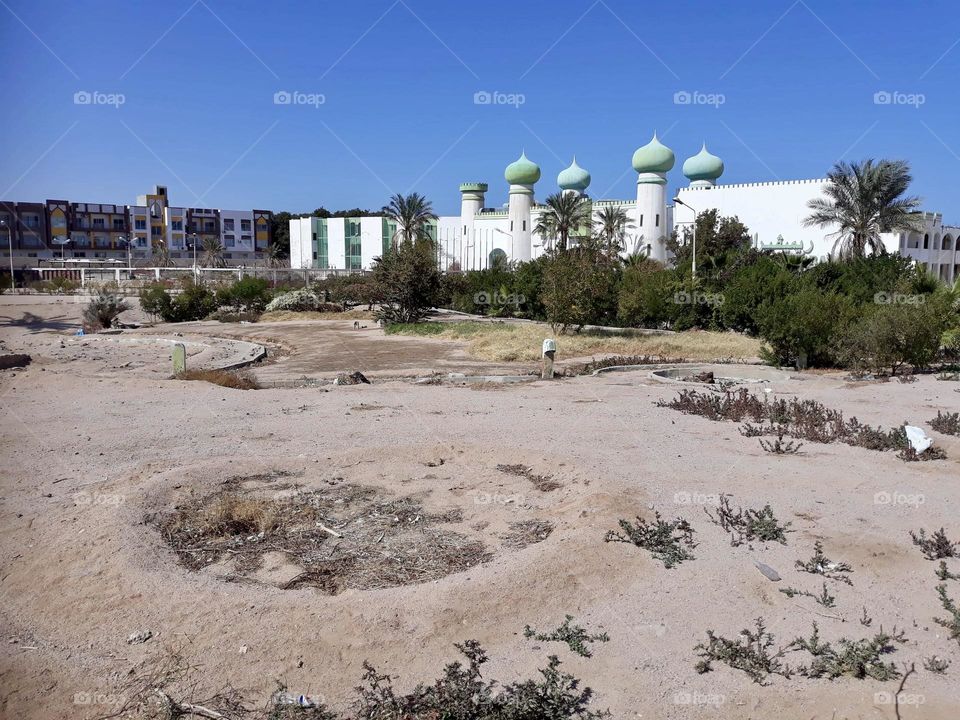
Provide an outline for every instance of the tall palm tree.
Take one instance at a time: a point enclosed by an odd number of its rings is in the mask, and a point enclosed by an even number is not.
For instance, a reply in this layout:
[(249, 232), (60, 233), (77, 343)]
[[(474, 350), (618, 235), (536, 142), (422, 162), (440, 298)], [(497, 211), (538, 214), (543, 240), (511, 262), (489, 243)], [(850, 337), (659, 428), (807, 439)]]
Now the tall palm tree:
[(224, 255), (224, 248), (219, 238), (215, 236), (205, 236), (202, 241), (202, 253), (200, 261), (203, 266), (218, 268), (226, 266)]
[(152, 249), (152, 260), (151, 264), (156, 267), (163, 268), (167, 268), (172, 267), (173, 263), (168, 245), (163, 240), (157, 240)]
[(539, 217), (533, 232), (541, 236), (545, 244), (553, 239), (557, 241), (556, 249), (561, 252), (566, 251), (570, 236), (591, 223), (591, 203), (585, 198), (574, 193), (556, 193), (547, 197), (545, 201), (545, 208)]
[(432, 203), (424, 196), (415, 192), (408, 195), (397, 194), (392, 196), (389, 203), (384, 210), (388, 217), (396, 222), (397, 230), (392, 240), (395, 248), (399, 239), (406, 244), (415, 243), (424, 240), (432, 240), (427, 228), (430, 221), (438, 219), (432, 208)]
[(635, 227), (626, 212), (622, 207), (610, 205), (600, 210), (594, 222), (603, 241), (605, 251), (611, 255), (619, 254), (624, 248), (624, 243), (628, 229)]
[(831, 234), (835, 239), (832, 252), (847, 258), (863, 257), (869, 250), (876, 253), (885, 252), (880, 233), (918, 230), (920, 222), (917, 213), (921, 198), (905, 195), (912, 180), (909, 165), (906, 161), (878, 160), (869, 159), (858, 163), (838, 162), (828, 174), (829, 184), (825, 191), (828, 198), (818, 198), (810, 201), (807, 206), (813, 211), (804, 221), (805, 226), (821, 226), (835, 225), (839, 228)]

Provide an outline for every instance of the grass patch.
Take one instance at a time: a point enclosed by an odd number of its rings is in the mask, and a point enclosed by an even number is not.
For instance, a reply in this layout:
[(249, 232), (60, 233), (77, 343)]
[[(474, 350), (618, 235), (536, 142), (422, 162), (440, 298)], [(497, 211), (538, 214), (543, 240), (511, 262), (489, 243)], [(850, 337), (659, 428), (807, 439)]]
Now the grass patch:
[(252, 489), (242, 489), (238, 478), (226, 482), (222, 490), (187, 502), (169, 513), (148, 517), (187, 568), (196, 570), (231, 557), (236, 574), (243, 578), (262, 566), (264, 554), (280, 552), (303, 571), (285, 584), (284, 589), (313, 586), (328, 594), (337, 594), (348, 588), (374, 589), (419, 583), (438, 579), (489, 560), (491, 556), (481, 542), (441, 526), (463, 521), (460, 510), (431, 515), (414, 497), (383, 498), (372, 488), (354, 485), (344, 485), (322, 490), (279, 496), (280, 487), (272, 486), (273, 495), (267, 498)]
[(202, 381), (233, 389), (248, 390), (262, 389), (250, 371), (246, 370), (213, 370), (189, 369), (177, 375), (175, 379), (189, 381)]
[(605, 537), (605, 542), (625, 542), (650, 551), (654, 558), (659, 559), (667, 570), (686, 560), (695, 559), (688, 549), (696, 546), (693, 537), (694, 531), (685, 520), (678, 518), (671, 522), (665, 522), (657, 511), (652, 524), (637, 515), (635, 524), (622, 519), (618, 522), (623, 533), (609, 530)]
[(373, 312), (363, 310), (351, 309), (352, 310), (323, 312), (313, 311), (298, 311), (280, 310), (263, 313), (259, 318), (259, 322), (279, 322), (313, 320), (367, 320), (375, 323)]
[(542, 341), (547, 338), (556, 338), (558, 357), (563, 359), (595, 355), (644, 356), (679, 358), (696, 361), (714, 361), (720, 359), (739, 359), (759, 357), (762, 341), (731, 332), (689, 331), (669, 334), (646, 334), (627, 330), (623, 334), (597, 331), (585, 331), (578, 334), (557, 336), (548, 325), (539, 323), (507, 323), (463, 321), (448, 323), (432, 322), (390, 325), (385, 329), (388, 334), (424, 336), (467, 342), (469, 354), (475, 359), (497, 362), (535, 362), (541, 359)]
[(549, 633), (538, 633), (528, 625), (524, 627), (524, 637), (544, 642), (565, 642), (571, 651), (583, 657), (589, 658), (593, 655), (587, 645), (596, 642), (609, 642), (609, 637), (606, 632), (590, 635), (583, 627), (571, 624), (574, 618), (570, 615), (566, 615), (563, 624)]

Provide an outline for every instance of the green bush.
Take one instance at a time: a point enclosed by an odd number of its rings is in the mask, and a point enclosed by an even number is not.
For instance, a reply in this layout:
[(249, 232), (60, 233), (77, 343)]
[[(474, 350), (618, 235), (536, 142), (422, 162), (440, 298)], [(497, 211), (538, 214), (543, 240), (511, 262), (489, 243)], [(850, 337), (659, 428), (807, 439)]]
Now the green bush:
[(813, 288), (804, 288), (798, 291), (764, 303), (756, 310), (760, 335), (769, 345), (770, 349), (764, 356), (767, 361), (777, 365), (818, 366), (829, 366), (834, 364), (834, 351), (837, 340), (857, 315), (857, 310), (849, 298), (831, 293), (825, 293)]
[(270, 301), (272, 296), (268, 280), (249, 276), (245, 276), (226, 288), (221, 289), (216, 293), (217, 304), (222, 307), (227, 306), (237, 313), (261, 313)]
[(142, 309), (152, 315), (159, 315), (164, 322), (181, 322), (202, 320), (218, 309), (216, 294), (199, 283), (194, 283), (190, 277), (183, 282), (181, 292), (173, 297), (163, 285), (153, 285), (141, 291), (140, 300)]
[(616, 319), (617, 285), (619, 278), (613, 267), (602, 261), (597, 253), (580, 250), (559, 253), (551, 257), (546, 265), (543, 280), (542, 301), (545, 308), (547, 321), (561, 333), (572, 327), (578, 332), (586, 324), (608, 324)]
[(754, 263), (744, 266), (734, 273), (729, 282), (723, 290), (724, 301), (719, 313), (723, 326), (728, 329), (755, 334), (759, 331), (758, 318), (758, 309), (765, 303), (773, 303), (778, 298), (793, 292), (797, 285), (794, 274), (787, 269), (782, 262), (768, 255), (760, 255)]
[(422, 241), (415, 243), (400, 243), (397, 248), (391, 248), (374, 262), (372, 295), (381, 303), (376, 317), (391, 323), (403, 323), (418, 322), (426, 318), (441, 296), (441, 284), (433, 244)]
[(624, 270), (618, 293), (618, 317), (623, 324), (633, 327), (648, 327), (657, 328), (668, 324), (676, 314), (676, 305), (674, 301), (675, 275), (661, 264), (652, 260), (645, 260)]
[(98, 295), (91, 299), (90, 303), (85, 307), (82, 316), (85, 329), (94, 331), (111, 328), (116, 318), (130, 307), (123, 298), (101, 291)]

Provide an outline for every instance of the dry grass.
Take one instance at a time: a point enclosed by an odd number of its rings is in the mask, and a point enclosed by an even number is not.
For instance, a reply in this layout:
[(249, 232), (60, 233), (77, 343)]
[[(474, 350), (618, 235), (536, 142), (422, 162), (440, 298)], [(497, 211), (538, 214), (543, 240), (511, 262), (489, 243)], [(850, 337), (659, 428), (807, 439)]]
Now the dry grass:
[(743, 359), (759, 357), (762, 341), (731, 332), (686, 331), (678, 333), (649, 335), (636, 332), (625, 334), (587, 332), (557, 336), (548, 325), (540, 323), (500, 323), (466, 321), (451, 323), (422, 323), (415, 325), (392, 326), (389, 331), (396, 334), (423, 335), (441, 339), (467, 341), (469, 354), (477, 359), (498, 362), (511, 361), (528, 362), (541, 360), (542, 341), (547, 338), (556, 338), (558, 360), (606, 354), (623, 355), (650, 355), (699, 361), (712, 361), (720, 359)]
[(366, 320), (374, 323), (373, 313), (365, 310), (353, 309), (347, 311), (337, 312), (325, 312), (305, 311), (301, 312), (291, 311), (277, 311), (265, 313), (260, 316), (259, 323), (272, 322), (314, 320)]
[(175, 379), (191, 381), (203, 381), (231, 389), (250, 390), (261, 389), (253, 375), (247, 370), (215, 370), (190, 369), (177, 375)]
[(234, 580), (248, 578), (250, 573), (260, 568), (267, 553), (281, 553), (302, 571), (283, 585), (284, 589), (315, 587), (331, 595), (349, 588), (374, 589), (426, 582), (472, 567), (491, 558), (482, 542), (441, 526), (463, 522), (461, 510), (429, 514), (415, 497), (379, 498), (375, 489), (356, 485), (342, 485), (322, 490), (268, 497), (254, 489), (243, 489), (237, 477), (216, 493), (189, 501), (169, 513), (148, 517), (185, 566), (194, 571), (230, 557), (234, 561)]

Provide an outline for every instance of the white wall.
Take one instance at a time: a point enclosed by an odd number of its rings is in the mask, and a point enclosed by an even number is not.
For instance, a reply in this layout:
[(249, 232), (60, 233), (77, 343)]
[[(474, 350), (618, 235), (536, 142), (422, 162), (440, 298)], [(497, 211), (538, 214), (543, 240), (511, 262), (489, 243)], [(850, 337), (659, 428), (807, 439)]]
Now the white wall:
[(345, 223), (349, 219), (341, 218), (326, 218), (327, 230), (328, 256), (328, 266), (333, 269), (346, 269), (345, 243)]
[(289, 220), (290, 240), (290, 268), (307, 268), (312, 267), (312, 237), (311, 218), (293, 218)]
[(361, 230), (361, 254), (362, 268), (369, 271), (372, 267), (374, 258), (382, 256), (383, 223), (383, 218), (379, 217), (365, 217), (360, 218)]

